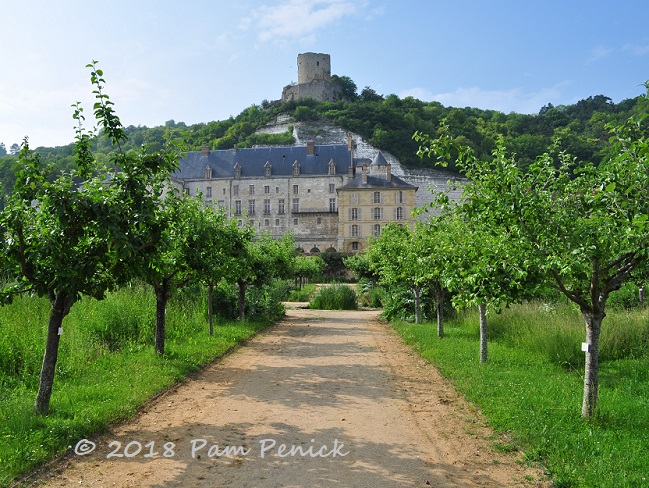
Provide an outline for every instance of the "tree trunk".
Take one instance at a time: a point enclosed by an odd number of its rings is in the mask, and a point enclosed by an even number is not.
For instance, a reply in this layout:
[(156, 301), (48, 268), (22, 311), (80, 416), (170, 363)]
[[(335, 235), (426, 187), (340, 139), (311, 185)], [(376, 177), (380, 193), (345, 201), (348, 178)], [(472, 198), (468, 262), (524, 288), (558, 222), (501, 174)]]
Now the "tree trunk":
[(479, 308), (480, 324), (480, 363), (486, 363), (488, 355), (487, 354), (487, 323), (486, 308), (486, 304), (482, 303), (477, 307)]
[(35, 400), (34, 409), (37, 414), (44, 416), (48, 414), (50, 401), (58, 356), (58, 352), (63, 319), (69, 312), (72, 302), (65, 293), (59, 292), (50, 296), (51, 307), (48, 328), (47, 339), (40, 376), (38, 393)]
[(598, 394), (599, 337), (601, 329), (601, 324), (605, 316), (603, 312), (598, 314), (590, 313), (582, 313), (586, 322), (586, 342), (588, 346), (585, 356), (585, 364), (584, 389), (582, 407), (582, 417), (591, 419), (597, 406)]
[(239, 291), (238, 316), (241, 320), (245, 319), (245, 298), (247, 283), (243, 281), (238, 281)]
[(213, 334), (213, 291), (214, 285), (211, 281), (208, 285), (208, 315), (209, 331), (209, 335), (212, 336)]
[(646, 290), (644, 286), (640, 286), (642, 287), (639, 287), (639, 298), (640, 306), (644, 308), (645, 306), (646, 294)]
[(414, 289), (415, 301), (415, 323), (418, 324), (420, 323), (420, 287), (419, 289), (418, 287)]
[(435, 289), (436, 303), (437, 325), (437, 331), (439, 339), (444, 337), (444, 319), (443, 315), (444, 293), (444, 289), (440, 283), (437, 283), (434, 285)]
[(155, 340), (155, 351), (160, 355), (164, 355), (165, 341), (166, 313), (166, 306), (169, 294), (169, 287), (168, 280), (165, 279), (161, 285), (155, 287), (156, 301), (156, 317)]

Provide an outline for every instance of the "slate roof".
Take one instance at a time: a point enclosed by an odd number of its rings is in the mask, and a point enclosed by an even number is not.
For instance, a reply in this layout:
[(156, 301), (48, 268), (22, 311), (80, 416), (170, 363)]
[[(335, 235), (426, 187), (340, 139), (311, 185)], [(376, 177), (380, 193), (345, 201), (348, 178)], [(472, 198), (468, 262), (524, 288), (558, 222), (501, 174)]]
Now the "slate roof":
[(337, 189), (341, 191), (355, 189), (371, 189), (375, 188), (394, 189), (398, 188), (407, 189), (416, 189), (419, 188), (406, 182), (400, 178), (392, 174), (390, 181), (387, 180), (385, 174), (371, 174), (367, 175), (367, 182), (363, 182), (363, 175), (361, 171), (357, 169), (357, 174), (355, 178), (342, 187)]
[(265, 177), (265, 164), (269, 162), (272, 167), (272, 176), (291, 176), (293, 172), (293, 163), (297, 160), (300, 166), (300, 175), (329, 175), (329, 162), (333, 160), (338, 175), (348, 173), (352, 158), (346, 144), (339, 145), (316, 145), (314, 154), (307, 156), (307, 146), (294, 146), (247, 148), (224, 150), (211, 150), (206, 156), (200, 151), (189, 152), (180, 160), (178, 169), (171, 176), (180, 180), (193, 179), (205, 179), (206, 167), (212, 168), (212, 178), (233, 178), (235, 163), (239, 164), (241, 168), (241, 177)]

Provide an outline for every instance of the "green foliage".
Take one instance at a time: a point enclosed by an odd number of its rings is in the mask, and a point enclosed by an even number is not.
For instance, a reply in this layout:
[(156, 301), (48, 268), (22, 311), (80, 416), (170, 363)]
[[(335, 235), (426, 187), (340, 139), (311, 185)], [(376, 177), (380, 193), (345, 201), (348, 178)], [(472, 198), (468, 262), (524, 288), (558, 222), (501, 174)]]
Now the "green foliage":
[(298, 289), (294, 289), (290, 290), (288, 294), (285, 298), (286, 301), (295, 302), (309, 302), (314, 294), (316, 290), (316, 284), (307, 284)]
[(641, 303), (639, 289), (637, 285), (633, 283), (627, 282), (622, 285), (620, 289), (611, 293), (607, 303), (608, 307), (615, 308), (613, 309), (630, 310), (635, 309), (647, 305)]
[(345, 264), (345, 259), (350, 255), (347, 253), (339, 252), (332, 248), (330, 248), (318, 255), (324, 261), (325, 265), (321, 277), (323, 282), (334, 282), (336, 281), (341, 282), (349, 280), (348, 273), (348, 269)]
[(121, 145), (126, 136), (109, 97), (105, 94), (103, 73), (94, 60), (89, 66), (95, 99), (92, 112), (114, 150), (109, 159), (110, 167), (116, 171), (110, 175), (109, 167), (100, 165), (93, 156), (91, 148), (94, 130), (87, 132), (83, 125), (85, 118), (80, 103), (73, 104), (73, 117), (77, 122), (72, 171), (55, 174), (50, 166), (43, 164), (40, 154), (31, 151), (26, 138), (19, 157), (20, 167), (13, 190), (0, 216), (0, 231), (3, 236), (2, 268), (6, 270), (9, 281), (0, 294), (1, 303), (10, 303), (16, 295), (28, 292), (49, 298), (51, 308), (39, 388), (34, 409), (41, 414), (47, 414), (54, 379), (60, 339), (59, 331), (73, 304), (85, 295), (101, 299), (107, 291), (136, 276), (157, 244), (160, 230), (155, 213), (163, 182), (177, 162), (178, 150), (172, 143), (163, 152), (149, 153), (143, 149), (138, 152), (124, 152)]
[(355, 310), (358, 308), (357, 295), (352, 287), (342, 284), (326, 286), (321, 287), (313, 297), (309, 305), (310, 309), (331, 310)]
[(476, 311), (463, 312), (446, 324), (447, 339), (439, 341), (430, 323), (417, 325), (399, 322), (394, 325), (400, 334), (420, 355), (433, 363), (484, 414), (500, 438), (494, 442), (501, 444), (504, 435), (510, 447), (522, 450), (527, 461), (540, 464), (549, 475), (554, 486), (591, 487), (646, 486), (647, 438), (649, 434), (649, 414), (645, 405), (649, 389), (649, 350), (631, 352), (625, 356), (617, 356), (613, 344), (625, 341), (625, 330), (647, 331), (647, 312), (638, 310), (632, 313), (612, 311), (603, 330), (602, 353), (608, 358), (602, 363), (600, 374), (602, 403), (597, 416), (585, 423), (575, 411), (574, 404), (579, 401), (578, 389), (583, 382), (582, 374), (574, 368), (576, 358), (585, 356), (580, 348), (583, 333), (575, 322), (580, 313), (565, 303), (545, 305), (539, 303), (514, 305), (490, 319), (493, 356), (488, 367), (479, 367), (474, 344), (478, 334)]
[(302, 285), (306, 280), (311, 280), (322, 273), (326, 266), (325, 260), (318, 256), (312, 256), (300, 255), (295, 258), (294, 265), (294, 273), (299, 289)]
[[(537, 115), (498, 112), (467, 107), (463, 108), (445, 107), (438, 102), (423, 102), (410, 97), (399, 99), (395, 94), (384, 97), (369, 87), (363, 89), (360, 96), (356, 95), (356, 86), (347, 76), (333, 77), (334, 81), (339, 79), (350, 102), (320, 102), (310, 99), (284, 103), (264, 102), (260, 105), (252, 105), (236, 116), (223, 120), (189, 125), (171, 120), (159, 127), (133, 126), (121, 128), (126, 138), (119, 143), (124, 151), (138, 151), (144, 144), (152, 153), (165, 148), (166, 139), (175, 134), (182, 134), (191, 150), (199, 150), (204, 146), (216, 149), (230, 149), (237, 145), (241, 147), (270, 144), (293, 144), (292, 132), (275, 135), (259, 134), (255, 135), (255, 131), (281, 114), (290, 114), (297, 120), (325, 120), (357, 133), (383, 150), (393, 154), (407, 167), (430, 166), (428, 162), (416, 156), (418, 145), (410, 137), (417, 131), (437, 137), (440, 123), (445, 118), (449, 121), (452, 137), (471, 146), (479, 158), (490, 159), (498, 134), (502, 134), (508, 147), (517, 154), (517, 160), (522, 167), (527, 167), (541, 154), (557, 133), (563, 136), (563, 148), (587, 161), (597, 164), (611, 154), (607, 124), (621, 122), (642, 111), (639, 97), (613, 104), (608, 97), (597, 95), (568, 106), (544, 106)], [(36, 152), (58, 170), (70, 169), (72, 145), (55, 148), (37, 148)], [(95, 153), (105, 156), (113, 152), (114, 148), (109, 139), (93, 136), (88, 139)], [(2, 197), (10, 191), (14, 172), (8, 162), (8, 180), (2, 179)], [(449, 158), (448, 170), (457, 171), (454, 158)]]
[(469, 255), (471, 263), (459, 262), (460, 278), (455, 290), (470, 304), (482, 300), (508, 303), (523, 298), (535, 283), (550, 283), (578, 306), (586, 322), (586, 341), (589, 345), (586, 357), (582, 416), (593, 416), (598, 396), (598, 343), (608, 297), (635, 273), (644, 274), (649, 246), (649, 179), (648, 98), (638, 103), (645, 110), (623, 124), (611, 126), (612, 157), (598, 165), (586, 161), (578, 163), (574, 157), (561, 150), (558, 141), (524, 171), (506, 149), (503, 136), (499, 138), (492, 159), (480, 159), (473, 149), (458, 142), (447, 124), (442, 126), (441, 135), (434, 140), (416, 133), (414, 138), (422, 143), (420, 155), (434, 155), (441, 165), (452, 156), (471, 182), (464, 186), (460, 204), (451, 209), (465, 225), (465, 235), (474, 236), (462, 254)]
[[(35, 297), (19, 297), (13, 304), (0, 308), (0, 434), (0, 486), (9, 486), (15, 477), (28, 472), (74, 445), (80, 439), (96, 435), (112, 424), (129, 418), (152, 397), (198, 368), (208, 363), (260, 329), (268, 320), (261, 323), (221, 321), (212, 337), (207, 334), (204, 305), (205, 295), (199, 287), (171, 298), (168, 312), (169, 331), (166, 356), (162, 358), (152, 353), (153, 330), (150, 319), (155, 310), (155, 301), (149, 289), (142, 285), (133, 285), (108, 293), (103, 301), (83, 298), (71, 312), (62, 336), (60, 360), (57, 365), (59, 378), (57, 388), (53, 394), (53, 407), (47, 417), (34, 416), (32, 406), (42, 359), (44, 341), (42, 324), (49, 314), (49, 301)], [(109, 322), (118, 329), (109, 330)]]

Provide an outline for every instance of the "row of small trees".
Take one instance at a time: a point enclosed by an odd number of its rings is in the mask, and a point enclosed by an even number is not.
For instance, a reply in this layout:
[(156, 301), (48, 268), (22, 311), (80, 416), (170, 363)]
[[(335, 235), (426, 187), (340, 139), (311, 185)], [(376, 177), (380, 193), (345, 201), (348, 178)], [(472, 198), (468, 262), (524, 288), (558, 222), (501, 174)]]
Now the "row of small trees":
[(272, 277), (290, 278), (295, 268), (295, 247), (291, 236), (279, 241), (264, 237), (255, 240), (252, 229), (239, 226), (222, 212), (203, 206), (200, 200), (176, 195), (166, 187), (168, 178), (180, 157), (183, 148), (169, 139), (163, 150), (148, 152), (145, 146), (136, 151), (124, 151), (125, 133), (111, 101), (104, 91), (105, 80), (95, 61), (89, 66), (96, 99), (93, 107), (94, 117), (113, 148), (105, 165), (99, 165), (92, 151), (96, 129), (85, 130), (83, 107), (74, 103), (74, 118), (77, 122), (74, 152), (76, 169), (56, 175), (38, 153), (31, 151), (26, 138), (20, 153), (18, 178), (0, 216), (1, 267), (5, 283), (0, 293), (2, 304), (10, 303), (17, 295), (29, 294), (48, 297), (51, 305), (46, 344), (35, 407), (37, 413), (45, 416), (48, 412), (64, 319), (75, 303), (84, 296), (102, 299), (107, 292), (134, 280), (141, 280), (151, 285), (156, 295), (155, 351), (164, 354), (166, 305), (173, 290), (192, 282), (200, 282), (208, 287), (208, 317), (210, 334), (213, 330), (212, 290), (223, 280), (238, 284), (239, 292), (238, 316), (244, 317), (247, 286), (264, 284)]
[(441, 193), (436, 200), (444, 211), (412, 229), (387, 225), (381, 237), (371, 243), (366, 255), (369, 267), (387, 284), (407, 284), (415, 296), (415, 318), (419, 321), (418, 298), (424, 288), (433, 288), (437, 297), (438, 335), (443, 336), (442, 302), (444, 290), (452, 290), (454, 306), (478, 305), (480, 312), (480, 359), (487, 361), (487, 334), (486, 307), (490, 304), (496, 307), (532, 298), (538, 287), (552, 286), (579, 307), (586, 324), (584, 390), (581, 416), (590, 418), (595, 411), (598, 395), (599, 337), (609, 295), (630, 279), (642, 284), (645, 277), (649, 245), (649, 142), (647, 138), (649, 100), (644, 100), (644, 111), (624, 124), (610, 127), (610, 144), (614, 157), (597, 165), (578, 161), (555, 146), (524, 171), (500, 139), (491, 159), (480, 159), (442, 128), (437, 139), (418, 133), (414, 137), (420, 144), (420, 156), (433, 156), (442, 166), (452, 159), (468, 178), (460, 202), (454, 203)]

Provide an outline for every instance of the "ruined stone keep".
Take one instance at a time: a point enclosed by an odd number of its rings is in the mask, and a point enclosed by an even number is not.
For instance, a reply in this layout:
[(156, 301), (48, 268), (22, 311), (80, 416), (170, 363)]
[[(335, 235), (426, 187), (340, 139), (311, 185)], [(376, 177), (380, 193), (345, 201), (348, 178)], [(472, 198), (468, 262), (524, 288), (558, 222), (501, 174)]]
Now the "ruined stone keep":
[(298, 55), (297, 59), (298, 71), (298, 84), (285, 86), (282, 93), (281, 101), (285, 102), (298, 99), (311, 98), (322, 101), (337, 101), (342, 99), (342, 91), (339, 86), (331, 82), (331, 66), (329, 54), (315, 53), (303, 53)]

